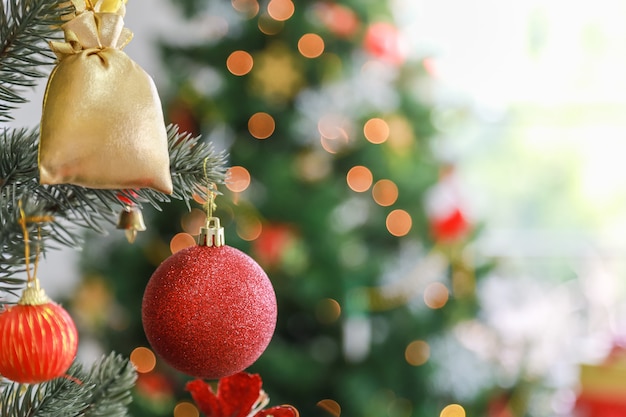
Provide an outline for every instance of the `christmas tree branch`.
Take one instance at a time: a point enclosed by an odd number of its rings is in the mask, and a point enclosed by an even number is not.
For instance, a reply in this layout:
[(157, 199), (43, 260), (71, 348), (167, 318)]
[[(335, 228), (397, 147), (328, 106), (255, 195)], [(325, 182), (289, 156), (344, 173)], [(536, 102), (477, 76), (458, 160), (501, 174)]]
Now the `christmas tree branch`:
[(53, 63), (56, 58), (47, 45), (48, 40), (60, 37), (59, 27), (62, 23), (62, 16), (71, 12), (71, 3), (60, 4), (58, 0), (3, 0), (0, 4), (0, 122), (12, 119), (10, 112), (16, 105), (28, 101), (21, 93), (22, 87), (34, 86), (37, 79), (46, 77), (48, 72), (41, 69)]
[(6, 384), (0, 390), (0, 410), (2, 416), (23, 417), (46, 417), (50, 416), (67, 417), (122, 417), (127, 415), (127, 406), (131, 401), (131, 391), (136, 379), (136, 371), (130, 362), (119, 355), (112, 353), (94, 364), (89, 372), (85, 372), (80, 364), (74, 363), (65, 377), (57, 378), (47, 382), (39, 384), (24, 385), (15, 383)]
[(124, 204), (118, 197), (122, 195), (139, 204), (146, 203), (158, 209), (162, 203), (169, 202), (171, 197), (189, 203), (195, 192), (206, 198), (206, 182), (223, 183), (225, 176), (225, 154), (215, 151), (211, 144), (202, 142), (200, 137), (193, 137), (187, 133), (180, 133), (177, 127), (172, 125), (167, 129), (170, 158), (170, 170), (175, 191), (169, 196), (150, 189), (124, 190), (109, 190), (93, 189), (72, 185), (41, 185), (38, 181), (37, 148), (38, 133), (34, 130), (6, 129), (0, 132), (0, 244), (2, 251), (0, 266), (0, 290), (11, 293), (22, 286), (22, 281), (14, 278), (15, 273), (24, 269), (24, 237), (19, 223), (20, 213), (17, 209), (20, 200), (27, 217), (52, 217), (54, 221), (31, 225), (31, 253), (35, 253), (37, 246), (41, 251), (59, 246), (78, 247), (82, 240), (78, 227), (87, 228), (104, 233), (103, 223), (112, 224)]

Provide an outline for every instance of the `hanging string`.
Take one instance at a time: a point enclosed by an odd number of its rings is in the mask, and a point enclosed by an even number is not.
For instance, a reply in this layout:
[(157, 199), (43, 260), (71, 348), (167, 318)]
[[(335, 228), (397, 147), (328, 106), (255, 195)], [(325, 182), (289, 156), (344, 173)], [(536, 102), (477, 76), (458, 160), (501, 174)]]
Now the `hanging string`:
[(213, 217), (213, 213), (217, 208), (215, 201), (217, 194), (217, 188), (215, 183), (211, 182), (208, 176), (207, 167), (208, 157), (204, 159), (203, 167), (204, 175), (207, 186), (207, 200), (205, 205), (205, 209), (207, 214), (207, 221)]
[(38, 286), (37, 276), (38, 264), (40, 253), (41, 229), (38, 224), (38, 235), (34, 262), (33, 273), (31, 273), (30, 258), (31, 257), (30, 250), (30, 235), (27, 227), (28, 223), (33, 223), (48, 222), (53, 220), (53, 216), (26, 216), (23, 206), (21, 198), (18, 202), (19, 216), (18, 223), (22, 229), (24, 244), (24, 251), (27, 280), (27, 287)]
[(23, 234), (23, 238), (25, 246), (24, 252), (27, 277), (27, 285), (30, 285), (33, 281), (33, 276), (31, 275), (30, 260), (30, 243), (29, 234), (27, 226), (27, 219), (23, 208), (22, 201), (18, 200), (18, 205), (20, 216), (18, 222), (22, 229)]
[(219, 218), (213, 216), (217, 207), (215, 201), (216, 197), (219, 193), (215, 184), (209, 180), (207, 169), (207, 164), (208, 158), (205, 158), (204, 163), (204, 173), (206, 184), (206, 188), (207, 196), (205, 205), (206, 215), (206, 227), (202, 228), (197, 240), (198, 245), (205, 246), (216, 246), (214, 247), (224, 246), (225, 242), (224, 235), (224, 229), (221, 227)]

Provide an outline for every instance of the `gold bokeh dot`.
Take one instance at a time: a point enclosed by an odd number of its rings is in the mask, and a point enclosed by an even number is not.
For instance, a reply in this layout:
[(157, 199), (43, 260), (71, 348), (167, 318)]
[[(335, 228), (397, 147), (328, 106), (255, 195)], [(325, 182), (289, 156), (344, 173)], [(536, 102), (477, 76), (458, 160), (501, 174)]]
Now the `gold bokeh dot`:
[(258, 112), (251, 116), (248, 122), (248, 127), (250, 134), (254, 137), (258, 139), (266, 139), (270, 137), (274, 132), (275, 128), (275, 122), (273, 117), (267, 113), (263, 112)]
[(318, 402), (317, 406), (321, 408), (327, 412), (331, 415), (335, 417), (340, 417), (341, 413), (341, 408), (339, 404), (335, 401), (331, 399), (325, 399)]
[(464, 409), (461, 405), (455, 404), (450, 404), (443, 409), (440, 414), (440, 417), (466, 417), (466, 413)]
[(316, 317), (321, 323), (325, 324), (329, 324), (334, 322), (340, 317), (341, 313), (341, 307), (339, 303), (334, 299), (330, 298), (321, 299), (317, 304), (315, 312), (316, 313)]
[(389, 126), (385, 120), (378, 118), (372, 118), (366, 122), (363, 129), (365, 138), (370, 142), (374, 144), (379, 144), (383, 143), (388, 139), (390, 131)]
[(195, 192), (194, 192), (192, 197), (195, 202), (199, 204), (203, 205), (207, 202), (206, 201), (202, 196)]
[(155, 368), (156, 364), (156, 357), (154, 353), (149, 349), (145, 347), (136, 347), (131, 353), (129, 358), (131, 362), (139, 373), (146, 373), (151, 372)]
[(188, 233), (177, 233), (170, 241), (170, 249), (172, 254), (189, 247), (195, 245), (196, 243), (195, 239)]
[(348, 186), (355, 192), (364, 192), (368, 190), (371, 186), (373, 181), (373, 176), (371, 172), (367, 167), (363, 166), (353, 166), (349, 171), (346, 177)]
[(449, 291), (447, 287), (443, 284), (439, 282), (430, 283), (425, 289), (423, 296), (425, 304), (430, 308), (435, 309), (439, 309), (444, 307), (448, 301), (449, 297)]
[(191, 403), (186, 401), (179, 402), (174, 408), (173, 413), (173, 417), (199, 417), (200, 413), (195, 405)]
[(278, 34), (282, 30), (284, 26), (284, 22), (275, 20), (271, 16), (266, 13), (264, 13), (259, 16), (258, 21), (258, 27), (260, 31), (264, 34), (269, 36)]
[(270, 17), (277, 21), (285, 21), (292, 17), (295, 11), (295, 7), (294, 3), (290, 0), (271, 0), (267, 7), (267, 11)]
[(413, 366), (419, 366), (425, 364), (428, 360), (430, 356), (430, 347), (428, 343), (422, 340), (415, 340), (408, 344), (405, 350), (405, 358), (408, 363)]
[(248, 74), (252, 70), (253, 66), (253, 59), (251, 55), (247, 52), (242, 50), (238, 50), (231, 53), (227, 59), (226, 64), (229, 71), (233, 74), (238, 76), (242, 76)]
[(404, 210), (398, 209), (389, 213), (386, 220), (386, 225), (389, 232), (393, 235), (399, 237), (407, 235), (411, 229), (412, 225), (412, 219), (409, 213)]
[(309, 58), (316, 58), (320, 56), (324, 51), (325, 46), (323, 39), (319, 35), (312, 33), (307, 33), (300, 38), (298, 42), (298, 50), (304, 57)]
[(257, 0), (231, 0), (232, 6), (236, 11), (245, 14), (249, 19), (257, 15), (260, 9), (260, 6)]
[(237, 222), (237, 226), (236, 231), (238, 236), (243, 240), (248, 241), (252, 241), (257, 239), (261, 235), (262, 231), (262, 223), (257, 217), (253, 216), (249, 216), (247, 217), (243, 217)]
[(382, 179), (375, 183), (372, 189), (372, 195), (375, 202), (381, 206), (385, 207), (393, 205), (397, 200), (399, 192), (397, 185), (393, 181), (386, 179)]
[(181, 224), (183, 231), (191, 235), (199, 235), (201, 227), (205, 226), (206, 222), (206, 213), (198, 208), (194, 208), (186, 214), (184, 214), (181, 220)]
[(228, 189), (233, 192), (242, 192), (246, 190), (249, 186), (251, 182), (251, 177), (249, 171), (245, 168), (241, 166), (233, 166), (228, 169), (227, 178), (228, 178), (225, 184)]

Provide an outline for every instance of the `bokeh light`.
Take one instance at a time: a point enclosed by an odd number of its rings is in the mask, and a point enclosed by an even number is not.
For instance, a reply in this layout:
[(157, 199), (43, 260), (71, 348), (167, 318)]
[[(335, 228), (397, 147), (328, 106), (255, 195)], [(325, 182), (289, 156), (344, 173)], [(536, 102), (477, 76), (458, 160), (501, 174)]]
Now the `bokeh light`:
[(411, 417), (413, 414), (413, 406), (412, 402), (408, 399), (400, 397), (393, 399), (389, 405), (388, 410), (388, 416), (399, 417)]
[(181, 226), (183, 231), (191, 235), (198, 235), (200, 232), (200, 228), (206, 226), (206, 214), (204, 211), (197, 208), (193, 208), (192, 210), (182, 216), (181, 222)]
[(186, 401), (182, 401), (175, 406), (173, 412), (173, 417), (199, 417), (200, 413), (195, 405), (191, 403)]
[(251, 116), (248, 122), (248, 127), (250, 134), (254, 137), (258, 139), (266, 139), (270, 137), (273, 133), (275, 129), (275, 122), (273, 117), (267, 113), (263, 112), (258, 112)]
[(457, 404), (450, 404), (443, 409), (440, 414), (440, 417), (466, 417), (466, 413), (463, 407)]
[(261, 235), (263, 227), (261, 221), (255, 216), (241, 216), (238, 220), (236, 230), (238, 236), (242, 239), (246, 241), (252, 241), (257, 239)]
[(407, 235), (411, 229), (412, 225), (412, 219), (409, 213), (404, 210), (398, 209), (390, 212), (386, 219), (386, 225), (389, 232), (393, 235), (399, 237)]
[(449, 297), (449, 291), (447, 287), (443, 284), (439, 282), (430, 283), (425, 289), (423, 296), (425, 304), (429, 307), (433, 309), (439, 309), (445, 306), (448, 301)]
[(196, 241), (193, 236), (188, 233), (179, 233), (174, 236), (170, 241), (170, 249), (172, 254), (189, 247), (196, 245)]
[(131, 353), (129, 359), (136, 369), (138, 373), (146, 373), (151, 372), (155, 368), (156, 364), (156, 357), (154, 353), (149, 349), (145, 347), (136, 347)]
[(430, 356), (430, 347), (428, 343), (422, 340), (415, 340), (408, 344), (405, 350), (405, 359), (410, 365), (415, 366), (419, 366), (425, 364), (428, 360)]
[(238, 50), (231, 53), (227, 59), (226, 64), (229, 71), (233, 74), (238, 76), (242, 76), (249, 73), (253, 67), (253, 60), (252, 56), (247, 52), (242, 50)]
[(349, 145), (349, 135), (347, 130), (350, 123), (346, 118), (335, 114), (328, 114), (330, 115), (325, 115), (320, 118), (317, 125), (318, 130), (321, 135), (320, 139), (322, 148), (327, 152), (331, 154), (339, 153)]
[(313, 33), (309, 33), (304, 35), (299, 39), (298, 44), (298, 50), (304, 57), (309, 58), (316, 58), (320, 56), (324, 51), (325, 46), (323, 39), (318, 35)]
[(335, 401), (331, 399), (325, 399), (318, 402), (317, 406), (321, 408), (330, 414), (335, 417), (339, 417), (341, 414), (341, 408), (339, 404)]
[(206, 203), (206, 199), (196, 192), (194, 192), (192, 196), (193, 200), (197, 203), (201, 205), (203, 205)]
[(228, 189), (233, 192), (242, 192), (246, 190), (249, 186), (251, 182), (251, 177), (249, 171), (245, 168), (241, 166), (233, 166), (228, 169), (227, 176), (227, 180), (225, 184)]
[(397, 185), (393, 181), (386, 179), (382, 179), (375, 183), (372, 189), (372, 195), (375, 202), (381, 206), (385, 207), (393, 205), (397, 200), (399, 192)]
[(373, 181), (373, 176), (371, 172), (367, 167), (363, 166), (355, 166), (349, 170), (346, 177), (348, 186), (355, 192), (364, 192), (368, 190), (371, 186)]
[(269, 36), (274, 35), (278, 33), (282, 30), (284, 26), (284, 22), (276, 20), (266, 13), (264, 13), (259, 16), (258, 23), (258, 27), (261, 32)]
[(393, 150), (399, 154), (401, 154), (409, 151), (416, 141), (412, 125), (405, 117), (399, 116), (393, 116), (388, 118), (387, 122), (389, 127), (389, 138), (387, 143)]
[(257, 15), (260, 9), (260, 6), (257, 0), (232, 0), (232, 5), (235, 10), (246, 15), (249, 19)]
[(389, 137), (390, 130), (389, 126), (385, 120), (378, 118), (372, 118), (366, 122), (363, 129), (365, 138), (370, 142), (374, 144), (380, 144), (385, 142)]
[(315, 150), (311, 150), (299, 154), (294, 162), (296, 171), (298, 173), (299, 177), (308, 182), (313, 182), (321, 180), (327, 177), (331, 172), (332, 168), (329, 155), (328, 154)]
[(290, 0), (271, 0), (267, 7), (267, 11), (270, 17), (277, 21), (283, 21), (287, 20), (292, 17), (295, 11), (295, 7), (294, 3)]
[(329, 324), (334, 322), (340, 317), (341, 313), (341, 307), (339, 303), (334, 299), (330, 298), (324, 298), (318, 302), (315, 311), (316, 317), (318, 321), (324, 324)]

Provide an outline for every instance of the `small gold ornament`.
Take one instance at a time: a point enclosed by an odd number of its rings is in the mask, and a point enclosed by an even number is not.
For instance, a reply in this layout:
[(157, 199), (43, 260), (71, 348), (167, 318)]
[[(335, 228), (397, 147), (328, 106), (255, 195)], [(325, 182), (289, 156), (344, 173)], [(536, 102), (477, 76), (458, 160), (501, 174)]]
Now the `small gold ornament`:
[(125, 230), (126, 237), (130, 244), (134, 242), (139, 231), (145, 231), (146, 227), (144, 222), (142, 213), (139, 207), (135, 205), (127, 205), (120, 213), (117, 225), (117, 229)]
[(154, 83), (150, 76), (121, 50), (132, 39), (132, 32), (124, 27), (123, 17), (125, 9), (124, 0), (100, 0), (94, 3), (89, 0), (72, 0), (76, 10), (76, 15), (62, 26), (66, 42), (51, 42), (50, 46), (59, 59), (49, 79), (44, 98), (39, 149), (40, 183), (45, 184), (69, 183), (92, 188), (109, 189), (150, 188), (170, 195), (172, 191), (167, 136), (160, 100)]

